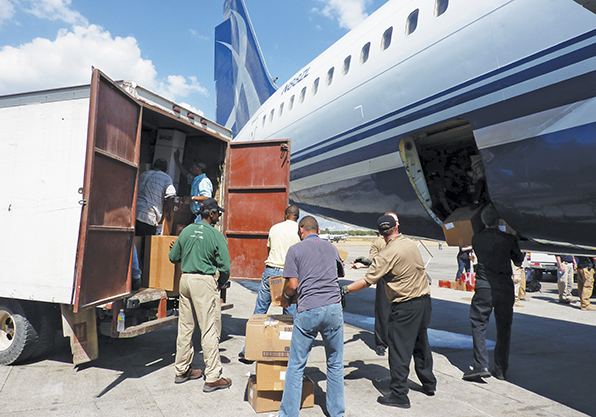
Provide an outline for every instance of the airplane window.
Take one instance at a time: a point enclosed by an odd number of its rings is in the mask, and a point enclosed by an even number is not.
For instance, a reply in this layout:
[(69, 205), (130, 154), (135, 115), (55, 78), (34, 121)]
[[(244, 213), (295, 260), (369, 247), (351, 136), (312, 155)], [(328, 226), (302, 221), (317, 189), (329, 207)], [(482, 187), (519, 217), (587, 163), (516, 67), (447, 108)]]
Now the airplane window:
[(262, 127), (266, 126), (265, 125), (266, 119), (266, 115), (264, 115), (262, 119)]
[(326, 86), (328, 86), (332, 83), (333, 79), (334, 71), (334, 67), (333, 67), (328, 71), (326, 79)]
[(299, 99), (299, 103), (303, 103), (305, 98), (306, 91), (306, 87), (304, 87), (301, 91)]
[(342, 75), (344, 75), (344, 76), (348, 73), (350, 68), (351, 56), (349, 56), (345, 58), (343, 64)]
[(279, 110), (279, 117), (281, 117), (283, 113), (284, 105), (283, 101), (280, 105)]
[(360, 63), (363, 64), (368, 61), (369, 56), (370, 46), (370, 42), (367, 43), (367, 44), (363, 46), (362, 51), (361, 49)]
[(294, 103), (295, 96), (293, 95), (292, 95), (289, 101), (288, 111), (292, 110)]
[(269, 120), (270, 124), (273, 120), (275, 109), (272, 109), (270, 113)]
[(392, 38), (392, 34), (393, 28), (391, 27), (385, 31), (382, 38), (381, 47), (381, 51), (385, 50), (390, 46)]
[(319, 78), (316, 78), (314, 82), (313, 83), (311, 93), (313, 96), (317, 94), (318, 90), (319, 82)]
[(408, 17), (406, 24), (406, 35), (409, 35), (415, 31), (417, 26), (418, 20), (419, 10), (417, 9), (411, 13)]
[(436, 0), (435, 5), (435, 17), (437, 17), (441, 15), (447, 10), (449, 1), (447, 0)]

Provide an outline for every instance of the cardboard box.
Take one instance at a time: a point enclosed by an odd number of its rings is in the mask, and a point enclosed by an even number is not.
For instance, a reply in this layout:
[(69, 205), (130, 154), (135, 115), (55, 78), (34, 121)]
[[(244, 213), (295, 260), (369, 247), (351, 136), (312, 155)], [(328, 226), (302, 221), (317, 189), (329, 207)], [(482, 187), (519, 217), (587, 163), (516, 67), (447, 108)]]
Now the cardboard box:
[(145, 236), (145, 250), (144, 263), (142, 273), (142, 287), (162, 289), (168, 291), (178, 292), (180, 279), (182, 272), (180, 268), (180, 263), (175, 264), (171, 263), (168, 256), (170, 249), (169, 245), (171, 241), (175, 241), (176, 236)]
[(246, 360), (263, 361), (275, 361), (288, 360), (293, 326), (293, 316), (289, 315), (252, 315), (246, 324), (245, 355)]
[(277, 276), (275, 277), (270, 277), (269, 280), (271, 299), (271, 306), (281, 306), (279, 299), (281, 296), (284, 286), (286, 280), (281, 276)]
[(256, 383), (258, 384), (259, 390), (270, 391), (283, 391), (285, 383), (285, 379), (287, 368), (287, 361), (275, 361), (273, 362), (257, 361), (256, 366)]
[(474, 234), (479, 232), (485, 228), (480, 218), (481, 208), (472, 209), (468, 207), (463, 207), (456, 210), (447, 218), (443, 224), (443, 229), (446, 241), (449, 246), (467, 246), (471, 245), (472, 238)]
[(347, 251), (340, 249), (342, 248), (337, 248), (341, 259), (344, 264), (345, 264), (346, 258), (347, 260), (348, 253)]
[[(279, 409), (283, 393), (283, 391), (268, 391), (260, 390), (256, 381), (256, 375), (251, 375), (249, 379), (248, 388), (248, 401), (257, 413), (266, 412), (278, 411)], [(301, 408), (309, 408), (314, 406), (314, 382), (308, 377), (304, 375), (303, 384)]]

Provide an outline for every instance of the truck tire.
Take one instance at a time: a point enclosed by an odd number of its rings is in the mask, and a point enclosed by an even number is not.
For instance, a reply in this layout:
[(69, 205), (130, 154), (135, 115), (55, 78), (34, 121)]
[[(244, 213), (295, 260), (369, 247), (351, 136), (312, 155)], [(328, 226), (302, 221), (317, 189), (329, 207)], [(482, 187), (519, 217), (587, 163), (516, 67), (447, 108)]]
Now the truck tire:
[(38, 338), (37, 334), (31, 323), (24, 313), (22, 307), (16, 300), (0, 299), (0, 365), (9, 365), (26, 360), (31, 354)]
[(25, 302), (22, 304), (23, 310), (30, 321), (38, 337), (33, 347), (29, 358), (37, 358), (47, 353), (53, 347), (58, 329), (59, 329), (61, 316), (60, 311), (57, 305), (39, 302)]

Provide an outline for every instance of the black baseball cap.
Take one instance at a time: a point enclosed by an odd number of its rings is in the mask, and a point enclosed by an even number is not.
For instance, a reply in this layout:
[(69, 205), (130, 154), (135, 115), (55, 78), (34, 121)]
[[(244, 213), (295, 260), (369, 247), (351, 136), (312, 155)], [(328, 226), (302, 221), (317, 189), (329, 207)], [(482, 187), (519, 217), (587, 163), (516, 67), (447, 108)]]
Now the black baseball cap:
[(216, 209), (220, 211), (221, 212), (226, 212), (224, 211), (226, 210), (219, 206), (216, 200), (212, 198), (207, 198), (209, 199), (204, 200), (201, 206), (201, 210), (207, 210)]
[(383, 215), (378, 218), (377, 223), (377, 227), (379, 231), (387, 230), (396, 227), (397, 223), (394, 217), (390, 215)]

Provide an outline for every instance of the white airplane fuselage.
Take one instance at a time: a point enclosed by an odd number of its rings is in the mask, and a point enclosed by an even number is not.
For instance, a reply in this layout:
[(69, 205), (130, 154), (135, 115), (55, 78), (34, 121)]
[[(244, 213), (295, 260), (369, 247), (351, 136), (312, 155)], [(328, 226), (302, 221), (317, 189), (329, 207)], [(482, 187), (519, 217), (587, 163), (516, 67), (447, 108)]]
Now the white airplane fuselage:
[[(596, 141), (596, 15), (570, 0), (450, 0), (445, 11), (437, 17), (436, 0), (391, 0), (300, 71), (268, 98), (234, 138), (239, 141), (291, 138), (291, 200), (309, 212), (372, 228), (377, 216), (388, 210), (400, 214), (400, 228), (404, 233), (441, 239), (443, 235), (440, 224), (451, 210), (464, 202), (452, 196), (444, 211), (431, 181), (433, 158), (422, 156), (437, 151), (454, 160), (459, 152), (468, 156), (478, 152), (484, 165), (488, 197), (508, 224), (523, 236), (540, 243), (568, 242), (591, 247), (596, 230), (596, 184), (594, 168)], [(364, 45), (371, 43), (366, 62), (361, 61)], [(442, 162), (439, 173), (450, 170), (449, 162)], [(411, 31), (412, 15), (418, 12), (415, 30)], [(344, 61), (350, 57), (349, 71), (344, 71)], [(392, 31), (388, 46), (387, 31)], [(441, 134), (448, 138), (441, 143)]]

